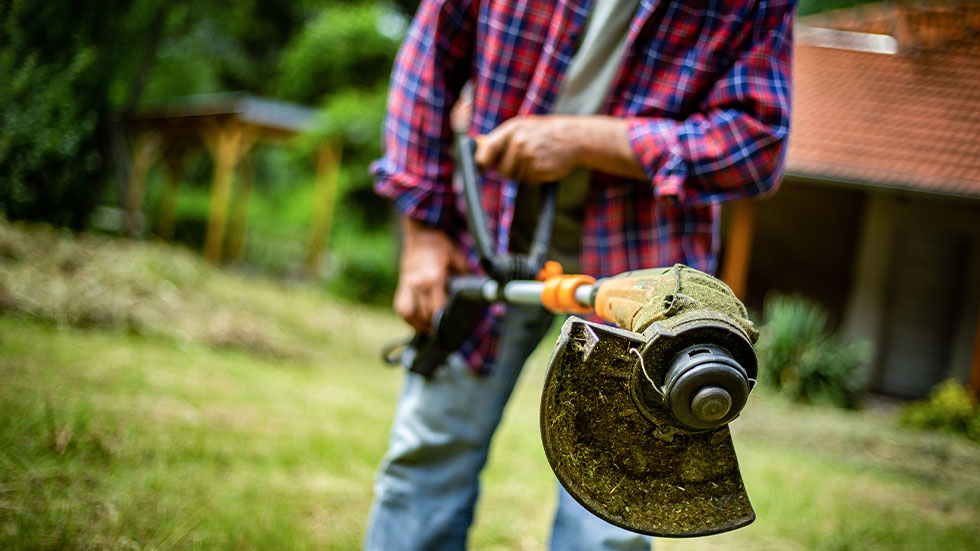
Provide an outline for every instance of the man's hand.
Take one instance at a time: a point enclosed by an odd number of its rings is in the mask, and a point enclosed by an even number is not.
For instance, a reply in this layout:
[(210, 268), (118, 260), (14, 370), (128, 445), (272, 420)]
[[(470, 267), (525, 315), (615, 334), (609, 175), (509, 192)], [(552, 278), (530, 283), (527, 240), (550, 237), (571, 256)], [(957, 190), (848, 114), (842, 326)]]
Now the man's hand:
[(635, 156), (628, 138), (626, 122), (621, 119), (605, 116), (542, 115), (510, 118), (481, 140), (474, 159), (484, 171), (492, 166), (504, 177), (528, 184), (536, 184), (560, 180), (574, 169), (580, 167), (625, 177), (643, 179), (647, 177)]
[(409, 218), (402, 217), (403, 245), (401, 256), (399, 281), (394, 300), (394, 310), (418, 332), (430, 332), (433, 315), (445, 305), (447, 299), (446, 286), (448, 276), (453, 273), (464, 273), (467, 269), (465, 255), (454, 245), (448, 236), (440, 230), (428, 228)]
[(523, 183), (534, 184), (558, 180), (566, 175), (578, 165), (581, 144), (575, 133), (574, 118), (561, 116), (533, 116), (509, 119), (494, 130), (481, 141), (476, 153), (475, 160), (484, 170), (492, 166), (503, 176)]

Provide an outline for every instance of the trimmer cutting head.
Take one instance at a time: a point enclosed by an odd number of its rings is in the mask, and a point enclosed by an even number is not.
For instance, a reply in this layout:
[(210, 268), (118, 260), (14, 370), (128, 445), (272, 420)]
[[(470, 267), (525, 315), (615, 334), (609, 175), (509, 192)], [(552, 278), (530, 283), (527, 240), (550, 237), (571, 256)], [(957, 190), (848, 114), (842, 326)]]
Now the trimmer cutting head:
[(655, 325), (641, 334), (572, 318), (565, 323), (546, 378), (541, 407), (541, 431), (546, 454), (560, 482), (584, 507), (604, 520), (632, 531), (663, 537), (688, 537), (714, 534), (745, 526), (756, 518), (743, 484), (727, 423), (739, 413), (755, 378), (755, 360), (750, 342), (721, 319), (700, 319), (674, 329)]

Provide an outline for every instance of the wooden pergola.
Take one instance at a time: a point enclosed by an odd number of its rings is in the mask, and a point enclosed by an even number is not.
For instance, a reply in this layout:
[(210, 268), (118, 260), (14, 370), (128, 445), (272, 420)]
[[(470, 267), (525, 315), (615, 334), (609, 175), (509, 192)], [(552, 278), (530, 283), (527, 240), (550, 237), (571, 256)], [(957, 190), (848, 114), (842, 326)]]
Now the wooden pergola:
[[(142, 232), (142, 214), (147, 174), (154, 164), (162, 159), (164, 171), (164, 186), (155, 234), (165, 241), (172, 240), (174, 232), (176, 200), (187, 151), (203, 144), (214, 161), (208, 218), (203, 249), (204, 257), (214, 263), (238, 259), (243, 254), (249, 201), (254, 181), (253, 147), (262, 142), (285, 143), (312, 126), (317, 111), (307, 107), (258, 97), (243, 93), (221, 93), (182, 97), (140, 108), (128, 121), (136, 133), (132, 157), (132, 169), (126, 198), (127, 232), (137, 238)], [(323, 143), (317, 149), (315, 157), (315, 189), (304, 266), (308, 275), (318, 275), (331, 224), (341, 152), (339, 144)]]

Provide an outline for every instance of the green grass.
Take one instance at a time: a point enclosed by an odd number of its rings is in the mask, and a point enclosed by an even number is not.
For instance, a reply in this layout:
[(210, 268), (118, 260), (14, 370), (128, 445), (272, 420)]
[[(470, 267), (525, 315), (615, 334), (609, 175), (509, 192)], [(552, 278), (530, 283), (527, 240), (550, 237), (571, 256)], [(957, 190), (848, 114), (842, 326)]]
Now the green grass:
[(141, 548), (306, 548), (315, 542), (325, 548), (350, 549), (360, 533), (358, 513), (368, 506), (372, 465), (384, 448), (384, 431), (365, 431), (364, 426), (384, 427), (391, 413), (386, 396), (393, 394), (397, 378), (376, 368), (363, 384), (338, 387), (328, 367), (299, 362), (258, 360), (247, 354), (192, 344), (180, 347), (161, 339), (60, 330), (49, 325), (4, 318), (0, 324), (3, 336), (2, 384), (4, 388), (2, 434), (4, 451), (0, 454), (4, 507), (0, 508), (0, 548), (108, 547), (125, 548), (133, 541)]
[[(404, 333), (403, 325), (388, 312), (331, 299), (310, 285), (283, 285), (211, 269), (189, 254), (167, 247), (71, 236), (40, 230), (0, 226), (0, 323), (0, 549), (358, 549), (370, 503), (373, 472), (384, 451), (401, 375), (381, 366), (377, 351), (386, 340)], [(767, 394), (756, 394), (733, 429), (742, 469), (759, 520), (743, 530), (703, 539), (658, 541), (658, 549), (804, 549), (825, 550), (976, 549), (980, 507), (980, 446), (953, 436), (904, 430), (889, 412), (845, 412), (794, 405)], [(556, 492), (537, 432), (538, 401), (548, 343), (534, 357), (519, 386), (495, 441), (471, 540), (473, 550), (544, 549)]]

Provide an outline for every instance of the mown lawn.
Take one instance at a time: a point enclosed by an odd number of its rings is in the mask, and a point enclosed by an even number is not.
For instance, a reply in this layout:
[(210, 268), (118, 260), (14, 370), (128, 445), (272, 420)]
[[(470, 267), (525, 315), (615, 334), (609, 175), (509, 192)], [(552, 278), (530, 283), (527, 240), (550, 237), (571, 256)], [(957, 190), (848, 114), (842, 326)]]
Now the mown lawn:
[[(401, 375), (380, 365), (380, 345), (405, 331), (390, 313), (329, 299), (313, 287), (246, 278), (207, 267), (187, 252), (167, 247), (0, 226), (0, 549), (358, 549), (371, 497), (373, 471), (383, 452)], [(716, 537), (658, 542), (658, 549), (977, 549), (980, 512), (980, 447), (955, 437), (902, 430), (889, 412), (848, 413), (789, 404), (760, 393), (733, 427), (743, 473), (759, 519), (748, 528)], [(472, 537), (472, 549), (544, 549), (555, 490), (537, 433), (537, 410), (547, 345), (529, 365), (498, 435)]]

